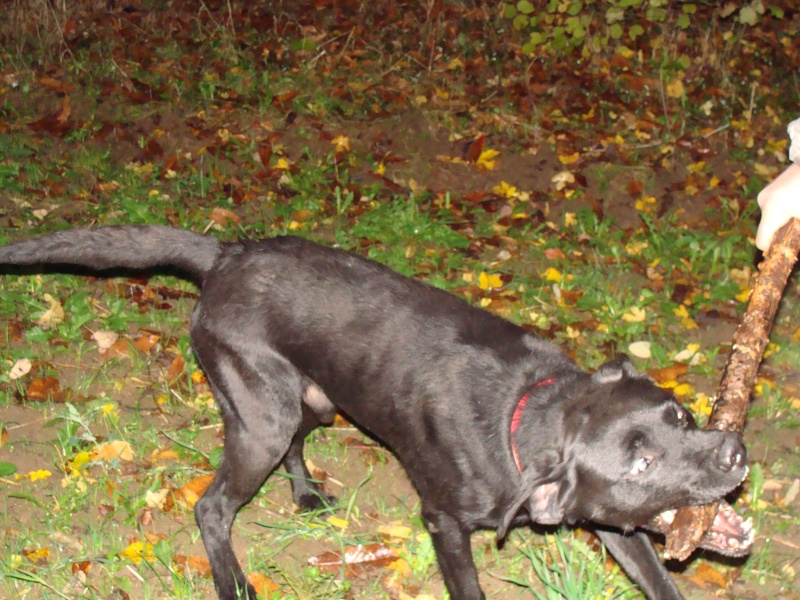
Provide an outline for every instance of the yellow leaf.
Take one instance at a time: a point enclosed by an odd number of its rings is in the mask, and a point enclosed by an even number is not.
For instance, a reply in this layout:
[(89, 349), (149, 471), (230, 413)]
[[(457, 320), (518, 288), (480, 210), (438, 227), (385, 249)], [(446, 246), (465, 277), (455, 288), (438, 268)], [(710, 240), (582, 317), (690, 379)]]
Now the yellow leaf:
[(514, 198), (517, 194), (517, 188), (502, 180), (500, 184), (493, 187), (493, 192), (501, 196), (508, 198)]
[(386, 167), (384, 163), (379, 163), (374, 170), (374, 174), (381, 176), (385, 175)]
[(781, 345), (771, 342), (769, 342), (763, 354), (763, 359), (768, 357), (775, 352), (779, 352), (781, 349)]
[(474, 274), (471, 272), (464, 272), (462, 275), (462, 280), (467, 283), (472, 283), (474, 279)]
[(39, 481), (40, 480), (44, 480), (52, 476), (52, 474), (50, 471), (46, 470), (39, 469), (39, 470), (32, 471), (27, 474), (31, 482)]
[(689, 316), (688, 312), (685, 306), (681, 305), (673, 309), (673, 314), (681, 318), (688, 318)]
[(580, 157), (580, 153), (576, 151), (572, 154), (568, 155), (559, 155), (558, 157), (560, 162), (565, 165), (570, 164), (577, 162)]
[(411, 537), (413, 530), (409, 527), (404, 525), (399, 521), (394, 521), (388, 525), (382, 525), (378, 527), (378, 532), (382, 535), (386, 537), (399, 540), (408, 539)]
[(655, 207), (656, 202), (656, 198), (651, 196), (643, 196), (635, 201), (635, 206), (636, 210), (647, 213), (652, 211)]
[(328, 523), (337, 528), (343, 530), (347, 529), (349, 527), (349, 523), (345, 520), (334, 516), (330, 516), (327, 520)]
[(634, 256), (638, 256), (642, 251), (648, 247), (648, 241), (630, 241), (625, 245), (625, 249), (628, 254)]
[(745, 287), (735, 296), (736, 300), (740, 302), (745, 303), (749, 300), (752, 290), (751, 288)]
[(695, 329), (699, 329), (697, 322), (693, 319), (688, 317), (681, 320), (681, 326), (686, 329), (690, 330)]
[(290, 170), (290, 166), (289, 161), (282, 157), (277, 160), (275, 167), (275, 169), (282, 170)]
[(153, 546), (148, 542), (137, 541), (131, 544), (122, 551), (119, 555), (121, 557), (129, 560), (139, 565), (144, 560), (148, 562), (151, 562), (155, 560), (153, 553)]
[(341, 135), (333, 139), (330, 143), (337, 147), (335, 148), (336, 152), (350, 152), (350, 141), (348, 137)]
[(577, 221), (576, 214), (572, 212), (566, 212), (564, 216), (564, 223), (565, 227), (570, 227), (576, 225)]
[(668, 96), (672, 98), (682, 98), (685, 92), (684, 86), (681, 79), (675, 77), (666, 87), (666, 91)]
[(501, 288), (503, 284), (501, 277), (497, 274), (493, 274), (489, 275), (484, 272), (481, 272), (478, 279), (478, 284), (480, 289), (484, 290)]
[(96, 446), (93, 451), (94, 456), (99, 459), (105, 461), (109, 461), (117, 459), (125, 461), (129, 461), (133, 460), (134, 455), (131, 447), (129, 443), (121, 440), (115, 440), (103, 443)]
[(464, 63), (458, 58), (453, 58), (453, 59), (449, 61), (446, 67), (448, 70), (452, 70), (464, 67)]
[(482, 308), (486, 308), (492, 303), (492, 299), (490, 298), (482, 298), (479, 303), (479, 304)]
[(695, 401), (689, 407), (694, 414), (699, 415), (710, 415), (712, 410), (709, 400), (708, 396), (704, 394), (698, 394)]
[(680, 396), (689, 396), (694, 393), (694, 389), (689, 383), (683, 383), (678, 385), (673, 388), (673, 394)]
[(86, 451), (82, 451), (75, 455), (70, 462), (70, 465), (73, 469), (78, 471), (92, 460), (92, 456), (90, 452)]
[(489, 170), (494, 170), (495, 166), (495, 158), (499, 156), (499, 152), (495, 150), (491, 149), (487, 149), (482, 152), (475, 163), (484, 167)]
[(554, 268), (550, 267), (544, 272), (543, 277), (546, 281), (555, 282), (561, 282), (563, 276), (561, 272)]
[(626, 322), (631, 323), (643, 322), (646, 318), (646, 312), (644, 309), (637, 307), (632, 307), (628, 312), (622, 315), (622, 320)]

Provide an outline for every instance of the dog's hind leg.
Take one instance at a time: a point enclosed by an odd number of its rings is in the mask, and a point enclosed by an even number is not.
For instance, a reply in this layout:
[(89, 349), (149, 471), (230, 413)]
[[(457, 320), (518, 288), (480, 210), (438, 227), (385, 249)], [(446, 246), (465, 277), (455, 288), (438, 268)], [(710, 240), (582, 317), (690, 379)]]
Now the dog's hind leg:
[(231, 528), (237, 511), (256, 494), (267, 477), (281, 462), (301, 424), (302, 417), (299, 399), (302, 391), (302, 377), (285, 361), (276, 356), (266, 358), (246, 350), (238, 352), (204, 332), (192, 329), (192, 338), (196, 354), (207, 375), (221, 412), (225, 426), (223, 458), (211, 485), (195, 506), (195, 515), (209, 559), (217, 592), (221, 600), (234, 600), (238, 598), (256, 598), (256, 592), (248, 582), (235, 556), (231, 542)]
[(305, 510), (314, 510), (334, 505), (336, 501), (335, 497), (323, 491), (320, 484), (316, 483), (307, 468), (304, 457), (304, 445), (306, 436), (321, 424), (318, 413), (313, 411), (304, 402), (303, 407), (303, 420), (300, 428), (293, 438), (288, 451), (283, 460), (283, 464), (291, 479), (293, 499), (296, 505)]

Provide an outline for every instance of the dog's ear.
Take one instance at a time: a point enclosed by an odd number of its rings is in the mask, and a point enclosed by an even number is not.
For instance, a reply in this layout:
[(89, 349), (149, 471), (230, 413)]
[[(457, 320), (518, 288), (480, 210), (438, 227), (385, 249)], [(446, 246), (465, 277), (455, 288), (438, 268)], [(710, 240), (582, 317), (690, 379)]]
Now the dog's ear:
[(535, 474), (543, 472), (536, 469), (526, 469), (520, 489), (520, 493), (502, 518), (497, 530), (497, 540), (504, 538), (513, 519), (521, 507), (526, 505), (531, 521), (544, 525), (558, 525), (564, 520), (566, 507), (571, 503), (572, 491), (574, 487), (565, 462), (561, 462), (557, 465), (552, 467), (545, 476)]
[(561, 485), (557, 482), (551, 482), (537, 486), (529, 498), (528, 509), (531, 520), (542, 525), (556, 525), (561, 523), (564, 518), (564, 511), (563, 504), (560, 500)]
[(637, 371), (631, 362), (629, 357), (624, 353), (619, 355), (615, 358), (605, 363), (598, 368), (592, 376), (592, 381), (599, 385), (618, 382), (627, 377), (634, 379), (641, 379), (650, 380), (650, 377), (645, 373)]

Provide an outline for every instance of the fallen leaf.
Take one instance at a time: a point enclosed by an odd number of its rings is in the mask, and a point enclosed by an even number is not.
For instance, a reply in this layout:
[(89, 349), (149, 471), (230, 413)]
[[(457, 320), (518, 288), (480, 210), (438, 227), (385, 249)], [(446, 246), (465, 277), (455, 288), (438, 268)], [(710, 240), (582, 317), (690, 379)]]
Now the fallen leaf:
[(629, 352), (635, 357), (643, 359), (647, 359), (651, 357), (651, 342), (647, 341), (639, 341), (631, 343), (628, 347)]
[(12, 367), (9, 373), (9, 379), (14, 380), (18, 379), (22, 377), (30, 372), (32, 367), (32, 362), (27, 358), (23, 358), (16, 361)]
[(370, 568), (386, 567), (398, 558), (393, 549), (382, 543), (374, 543), (366, 545), (349, 546), (345, 548), (344, 553), (333, 551), (309, 558), (308, 563), (316, 567), (322, 572), (337, 572), (344, 568), (346, 577), (355, 577), (364, 570)]
[(214, 479), (214, 474), (207, 474), (195, 478), (186, 483), (175, 491), (176, 500), (189, 509), (192, 509), (196, 503), (202, 496)]
[(648, 375), (658, 384), (662, 384), (671, 380), (676, 380), (688, 371), (688, 364), (679, 362), (660, 369), (652, 369), (647, 371)]
[(26, 391), (26, 399), (30, 401), (47, 401), (62, 402), (65, 397), (65, 392), (61, 389), (59, 380), (55, 377), (51, 376), (43, 376), (30, 382)]
[(231, 224), (238, 224), (242, 222), (242, 218), (232, 211), (221, 207), (214, 207), (210, 213), (209, 218), (212, 222), (223, 227), (231, 226)]
[(148, 542), (137, 541), (132, 543), (119, 553), (120, 557), (130, 560), (136, 564), (140, 564), (144, 560), (147, 562), (152, 562), (156, 560), (155, 556), (153, 554), (153, 545)]
[(184, 570), (190, 570), (196, 575), (202, 578), (210, 579), (212, 575), (210, 563), (207, 558), (193, 555), (188, 556), (182, 555), (174, 555), (173, 558), (174, 563)]
[(96, 445), (93, 450), (93, 454), (95, 458), (105, 461), (119, 460), (130, 461), (135, 457), (130, 443), (122, 440), (113, 440)]
[(478, 278), (478, 285), (481, 290), (497, 289), (503, 286), (502, 278), (496, 274), (489, 275), (484, 272), (481, 272)]
[(160, 333), (142, 329), (133, 341), (134, 348), (138, 351), (147, 354), (161, 339), (161, 335)]
[(498, 155), (499, 157), (499, 151), (490, 149), (482, 151), (476, 162), (477, 165), (485, 168), (488, 170), (494, 170), (495, 166), (495, 160)]
[(703, 587), (710, 585), (717, 587), (724, 588), (728, 588), (728, 582), (725, 575), (707, 563), (703, 562), (698, 567), (694, 576), (688, 578)]
[(621, 319), (626, 322), (631, 323), (643, 322), (646, 318), (646, 312), (644, 309), (637, 307), (632, 307), (629, 311), (621, 316)]
[(112, 331), (107, 331), (97, 330), (92, 335), (92, 339), (98, 344), (98, 350), (101, 355), (106, 353), (107, 350), (112, 347), (119, 337), (119, 333)]
[(58, 300), (57, 300), (48, 293), (44, 293), (44, 300), (48, 302), (50, 306), (40, 318), (35, 322), (44, 329), (48, 329), (56, 324), (63, 322), (65, 315), (63, 308)]
[(169, 488), (161, 488), (155, 492), (148, 490), (145, 494), (145, 505), (149, 508), (155, 508), (163, 511), (167, 503), (167, 498), (171, 491)]
[(254, 572), (249, 574), (247, 578), (249, 583), (254, 587), (259, 596), (264, 597), (272, 597), (269, 595), (280, 590), (280, 588), (276, 583), (266, 576), (260, 573)]

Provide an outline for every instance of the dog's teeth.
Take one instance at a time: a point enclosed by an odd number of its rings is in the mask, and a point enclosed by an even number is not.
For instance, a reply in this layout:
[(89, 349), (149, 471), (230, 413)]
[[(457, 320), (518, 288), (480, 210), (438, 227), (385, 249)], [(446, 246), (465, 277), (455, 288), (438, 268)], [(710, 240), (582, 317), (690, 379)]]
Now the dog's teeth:
[(660, 518), (664, 520), (667, 524), (672, 524), (672, 521), (673, 523), (675, 517), (676, 511), (672, 510), (668, 511), (666, 511), (660, 514)]

